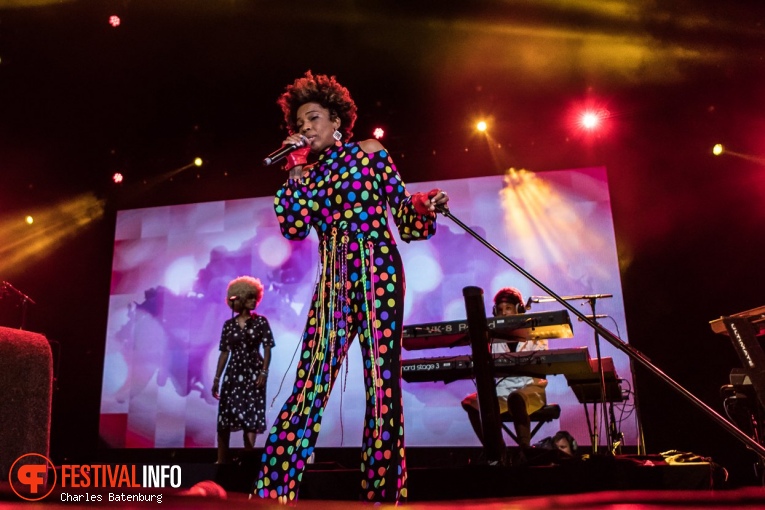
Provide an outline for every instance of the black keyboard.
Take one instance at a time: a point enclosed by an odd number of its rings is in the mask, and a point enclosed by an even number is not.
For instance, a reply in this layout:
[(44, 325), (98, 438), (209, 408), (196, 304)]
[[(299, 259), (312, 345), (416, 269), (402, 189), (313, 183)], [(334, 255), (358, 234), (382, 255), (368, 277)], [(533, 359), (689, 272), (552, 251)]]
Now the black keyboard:
[[(494, 341), (521, 341), (573, 337), (573, 331), (567, 309), (499, 317), (487, 318), (487, 324), (490, 334)], [(403, 347), (407, 350), (416, 350), (469, 345), (469, 341), (467, 320), (450, 321), (404, 326), (403, 331)]]
[[(583, 377), (592, 372), (589, 354), (587, 346), (575, 348), (501, 353), (492, 353), (495, 376), (524, 375), (542, 377), (548, 375), (559, 374)], [(402, 360), (402, 378), (408, 382), (426, 382), (439, 381), (450, 382), (456, 380), (473, 378), (473, 363), (471, 355), (459, 355)]]

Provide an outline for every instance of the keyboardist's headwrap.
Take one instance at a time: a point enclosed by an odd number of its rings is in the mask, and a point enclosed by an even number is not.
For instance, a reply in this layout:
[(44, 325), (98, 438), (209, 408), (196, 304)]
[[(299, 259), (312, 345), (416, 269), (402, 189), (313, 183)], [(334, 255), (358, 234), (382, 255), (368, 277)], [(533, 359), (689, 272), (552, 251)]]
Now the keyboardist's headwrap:
[(518, 289), (511, 287), (504, 287), (495, 294), (493, 301), (495, 306), (503, 301), (511, 304), (518, 305), (518, 313), (525, 313), (525, 308), (522, 294)]

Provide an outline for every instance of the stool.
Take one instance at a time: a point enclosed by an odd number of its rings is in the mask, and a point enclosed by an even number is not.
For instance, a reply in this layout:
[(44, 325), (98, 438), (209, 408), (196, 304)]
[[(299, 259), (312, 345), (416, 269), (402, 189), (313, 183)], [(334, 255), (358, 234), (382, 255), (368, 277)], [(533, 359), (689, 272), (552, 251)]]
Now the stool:
[[(531, 431), (531, 439), (544, 424), (559, 419), (561, 411), (560, 406), (556, 404), (548, 404), (529, 415), (530, 421), (536, 424)], [(514, 421), (510, 411), (500, 414), (501, 423), (503, 430), (518, 444), (518, 440), (514, 432), (508, 427), (507, 423)]]

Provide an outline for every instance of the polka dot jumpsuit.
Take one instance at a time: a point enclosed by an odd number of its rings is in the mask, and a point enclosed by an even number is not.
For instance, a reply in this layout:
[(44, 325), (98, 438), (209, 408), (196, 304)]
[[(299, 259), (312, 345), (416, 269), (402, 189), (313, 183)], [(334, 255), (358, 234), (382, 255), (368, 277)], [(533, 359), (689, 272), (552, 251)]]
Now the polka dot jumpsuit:
[(307, 170), (302, 179), (287, 182), (275, 195), (275, 210), (283, 235), (289, 239), (305, 239), (312, 227), (318, 232), (321, 268), (304, 332), (294, 387), (268, 434), (254, 494), (287, 503), (296, 499), (304, 468), (317, 440), (323, 412), (351, 342), (357, 335), (362, 352), (366, 405), (361, 461), (361, 498), (370, 501), (393, 501), (406, 499), (406, 473), (402, 400), (400, 384), (400, 353), (405, 283), (401, 260), (388, 225), (389, 207), (403, 241), (427, 239), (435, 233), (435, 218), (417, 213), (391, 158), (385, 150), (367, 154), (355, 143), (337, 143), (320, 155), (318, 162)]

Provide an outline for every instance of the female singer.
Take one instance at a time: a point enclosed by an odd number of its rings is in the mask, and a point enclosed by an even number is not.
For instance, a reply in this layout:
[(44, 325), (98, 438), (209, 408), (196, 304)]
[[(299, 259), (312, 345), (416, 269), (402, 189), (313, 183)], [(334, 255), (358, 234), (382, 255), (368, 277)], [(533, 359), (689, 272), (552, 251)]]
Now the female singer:
[(267, 438), (255, 495), (287, 503), (295, 500), (306, 462), (313, 451), (327, 399), (352, 342), (357, 335), (363, 358), (366, 405), (361, 461), (363, 499), (369, 501), (394, 501), (406, 498), (406, 476), (400, 358), (405, 281), (401, 259), (388, 224), (390, 211), (402, 241), (429, 239), (436, 231), (436, 207), (446, 207), (448, 195), (440, 190), (410, 195), (388, 153), (378, 140), (350, 141), (357, 108), (349, 93), (334, 77), (308, 73), (287, 87), (279, 99), (289, 133), (283, 144), (305, 145), (288, 156), (288, 179), (275, 195), (275, 210), (283, 235), (290, 240), (305, 240), (312, 227), (319, 236), (321, 266), (303, 337), (295, 384)]

